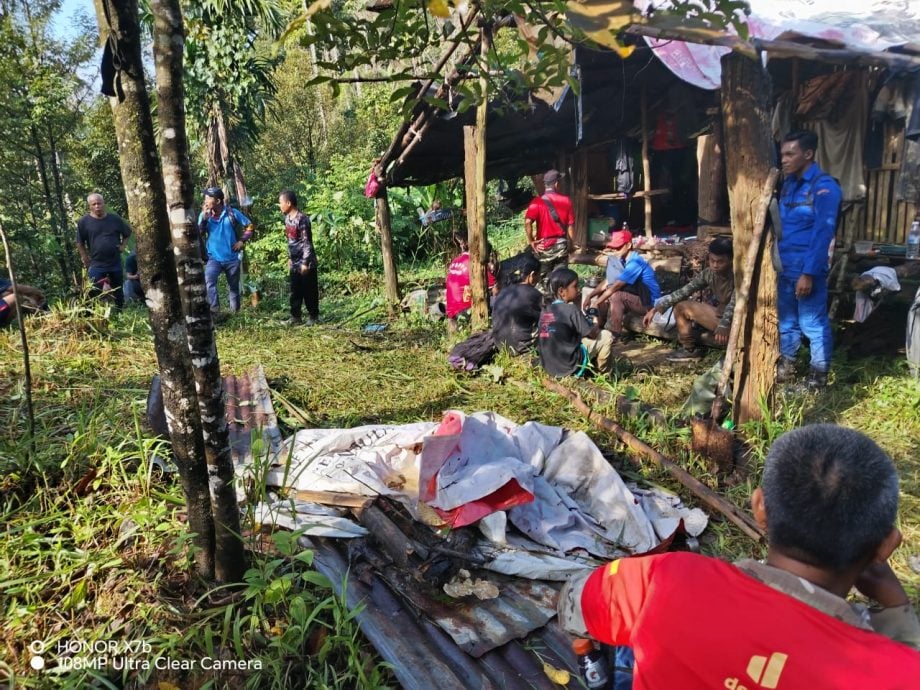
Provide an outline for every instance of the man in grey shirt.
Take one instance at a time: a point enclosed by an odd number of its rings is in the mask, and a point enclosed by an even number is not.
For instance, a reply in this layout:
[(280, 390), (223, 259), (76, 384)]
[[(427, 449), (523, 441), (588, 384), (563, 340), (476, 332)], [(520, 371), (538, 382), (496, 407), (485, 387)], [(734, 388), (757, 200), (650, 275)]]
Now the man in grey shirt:
[(76, 241), (83, 265), (87, 270), (92, 286), (92, 294), (97, 295), (111, 293), (118, 309), (124, 305), (122, 255), (131, 234), (131, 227), (118, 215), (107, 212), (102, 194), (92, 193), (86, 198), (90, 211), (78, 221)]

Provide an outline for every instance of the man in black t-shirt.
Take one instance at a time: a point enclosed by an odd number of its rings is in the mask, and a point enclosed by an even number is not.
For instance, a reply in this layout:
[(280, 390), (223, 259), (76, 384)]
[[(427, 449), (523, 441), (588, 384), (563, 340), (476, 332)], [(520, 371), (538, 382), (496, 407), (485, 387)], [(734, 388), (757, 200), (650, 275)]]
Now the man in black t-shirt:
[(90, 211), (78, 221), (76, 243), (84, 266), (87, 270), (92, 284), (92, 293), (96, 295), (111, 291), (117, 307), (120, 308), (124, 305), (122, 261), (121, 257), (131, 233), (131, 229), (125, 221), (115, 214), (107, 213), (104, 200), (101, 194), (93, 193), (86, 198)]

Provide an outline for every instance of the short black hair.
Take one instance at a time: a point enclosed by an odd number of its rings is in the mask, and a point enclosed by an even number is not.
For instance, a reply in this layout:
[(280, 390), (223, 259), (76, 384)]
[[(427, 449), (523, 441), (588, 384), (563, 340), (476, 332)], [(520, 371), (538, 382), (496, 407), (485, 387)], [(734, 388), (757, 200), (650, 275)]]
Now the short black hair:
[(784, 433), (772, 446), (767, 456), (762, 483), (770, 544), (784, 554), (813, 566), (840, 572), (869, 558), (890, 532), (895, 523), (898, 501), (898, 476), (892, 461), (876, 443), (860, 432), (831, 424), (814, 424)]
[(279, 197), (283, 198), (293, 206), (296, 208), (298, 207), (298, 201), (296, 193), (292, 190), (288, 189), (284, 189), (279, 193)]
[(720, 237), (716, 237), (710, 244), (708, 248), (709, 253), (720, 256), (733, 257), (733, 246), (731, 238)]
[(803, 152), (810, 150), (816, 152), (818, 144), (818, 137), (816, 133), (808, 130), (799, 130), (790, 132), (783, 137), (783, 143), (792, 142), (797, 142)]
[(549, 287), (552, 298), (558, 297), (559, 291), (569, 285), (574, 281), (578, 281), (578, 276), (576, 272), (566, 267), (559, 267), (552, 271), (549, 277)]
[(528, 275), (535, 272), (539, 273), (540, 267), (539, 260), (530, 252), (523, 252), (501, 262), (498, 277), (499, 286), (504, 287), (521, 283)]

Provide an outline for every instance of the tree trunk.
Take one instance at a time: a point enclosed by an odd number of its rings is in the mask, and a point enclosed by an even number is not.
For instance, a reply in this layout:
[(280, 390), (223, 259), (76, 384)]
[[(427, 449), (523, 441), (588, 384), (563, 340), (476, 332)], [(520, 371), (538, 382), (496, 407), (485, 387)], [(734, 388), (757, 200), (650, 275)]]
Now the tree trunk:
[(64, 203), (63, 180), (59, 162), (59, 153), (55, 136), (49, 124), (48, 133), (50, 150), (49, 159), (54, 185), (54, 194), (57, 207), (60, 225), (60, 234), (62, 241), (62, 250), (65, 256), (65, 261), (71, 273), (71, 284), (79, 287), (79, 280), (75, 269), (76, 263), (76, 257), (74, 251), (74, 243), (69, 238), (68, 217)]
[(390, 210), (387, 191), (384, 185), (375, 201), (375, 217), (377, 229), (380, 234), (381, 249), (385, 280), (385, 284), (388, 314), (393, 315), (400, 301), (397, 270), (393, 250)]
[[(735, 282), (739, 285), (754, 226), (754, 215), (765, 177), (775, 159), (770, 126), (769, 98), (771, 91), (769, 76), (760, 63), (736, 53), (731, 53), (722, 58), (722, 108), (731, 224), (733, 231)], [(763, 244), (764, 250), (755, 268), (746, 312), (743, 316), (735, 365), (733, 418), (737, 424), (753, 419), (761, 419), (772, 412), (776, 367), (778, 359), (778, 327), (776, 305), (776, 276), (770, 257), (771, 236)]]
[(488, 108), (488, 52), (491, 45), (491, 31), (488, 25), (484, 25), (481, 30), (479, 73), (479, 82), (482, 99), (476, 109), (476, 127), (464, 127), (466, 187), (469, 257), (469, 274), (472, 299), (471, 322), (473, 330), (486, 330), (489, 326), (487, 265), (488, 261), (486, 218), (486, 143)]
[(47, 169), (44, 150), (41, 143), (36, 126), (32, 124), (30, 131), (32, 137), (33, 151), (43, 193), (43, 201), (49, 215), (53, 235), (57, 238), (59, 246), (57, 259), (61, 269), (64, 283), (69, 283), (72, 272), (67, 260), (67, 238), (62, 237), (56, 211), (54, 207), (53, 197)]
[(156, 72), (158, 118), (162, 134), (160, 144), (166, 197), (182, 310), (187, 328), (187, 338), (203, 427), (211, 497), (211, 507), (215, 528), (215, 577), (220, 582), (240, 582), (247, 568), (245, 548), (240, 537), (239, 507), (236, 496), (228, 428), (225, 417), (225, 399), (218, 354), (207, 296), (188, 150), (184, 107), (183, 68), (183, 46), (184, 28), (178, 0), (152, 0), (151, 8), (154, 19), (154, 61)]
[(146, 294), (172, 447), (187, 502), (189, 526), (194, 535), (196, 568), (202, 577), (210, 580), (214, 574), (214, 531), (201, 419), (179, 297), (179, 288), (170, 240), (163, 178), (155, 142), (149, 101), (144, 78), (136, 0), (103, 0), (95, 6), (102, 41), (112, 33), (117, 34), (122, 64), (120, 75), (125, 101), (111, 100), (122, 176), (132, 224), (135, 234), (141, 280)]

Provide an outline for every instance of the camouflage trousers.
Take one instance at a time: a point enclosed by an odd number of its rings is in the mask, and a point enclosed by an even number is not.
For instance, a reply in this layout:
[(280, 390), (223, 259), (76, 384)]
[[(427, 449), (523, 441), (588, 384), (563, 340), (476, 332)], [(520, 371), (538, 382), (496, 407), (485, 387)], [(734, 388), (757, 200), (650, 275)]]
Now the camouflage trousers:
[(537, 287), (543, 295), (550, 298), (555, 297), (549, 293), (548, 280), (549, 276), (555, 268), (568, 265), (568, 239), (562, 238), (554, 244), (543, 250), (534, 250), (534, 254), (540, 264), (540, 279)]

